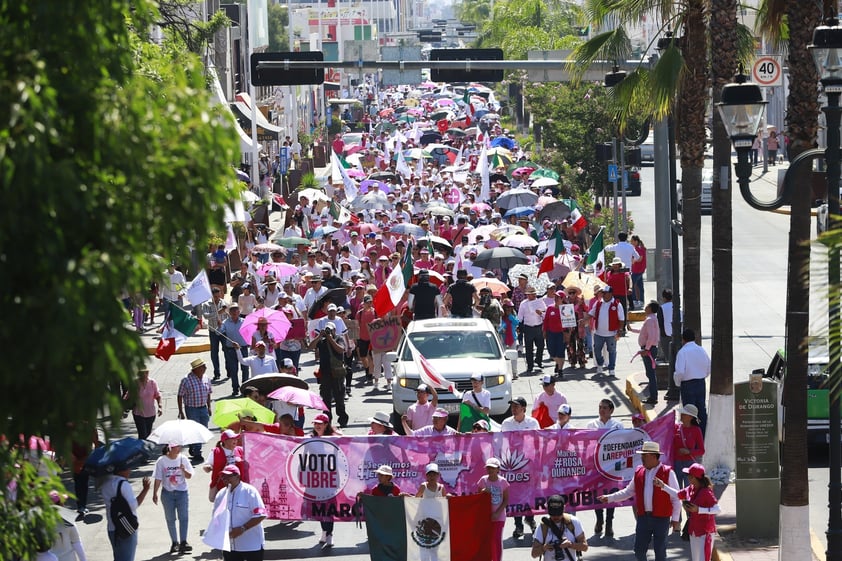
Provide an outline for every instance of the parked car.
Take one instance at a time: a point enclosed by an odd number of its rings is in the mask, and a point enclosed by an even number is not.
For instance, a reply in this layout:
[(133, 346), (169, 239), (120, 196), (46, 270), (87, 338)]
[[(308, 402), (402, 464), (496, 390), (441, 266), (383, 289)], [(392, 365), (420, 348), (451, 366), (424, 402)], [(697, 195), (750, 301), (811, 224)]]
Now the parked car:
[[(416, 388), (422, 384), (407, 338), (440, 375), (453, 382), (459, 392), (471, 390), (471, 374), (480, 373), (484, 376), (484, 386), (491, 394), (491, 416), (500, 420), (509, 414), (509, 402), (512, 398), (512, 382), (509, 361), (517, 357), (517, 350), (504, 350), (493, 326), (488, 320), (477, 318), (469, 319), (439, 318), (411, 322), (396, 352), (387, 353), (387, 360), (393, 363), (394, 374), (392, 392), (395, 426), (400, 427), (400, 417), (416, 399)], [(461, 398), (446, 390), (438, 390), (439, 407), (448, 411), (451, 415), (458, 416)]]
[[(812, 444), (829, 444), (829, 357), (826, 342), (820, 341), (811, 341), (809, 347), (807, 378), (807, 420), (808, 442)], [(785, 350), (779, 349), (769, 364), (764, 377), (780, 382), (782, 389), (785, 384), (787, 369)], [(784, 407), (782, 402), (779, 408), (779, 434), (783, 439), (783, 417)], [(778, 395), (782, 398), (783, 390)]]
[(644, 162), (651, 162), (654, 166), (654, 134), (650, 133), (646, 140), (642, 141), (644, 142), (640, 144), (640, 152), (641, 164)]
[[(712, 194), (713, 172), (712, 168), (702, 168), (702, 177), (700, 203), (701, 214), (710, 214), (712, 211)], [(678, 211), (682, 213), (683, 205), (683, 196), (682, 183), (679, 181), (677, 185), (677, 197)]]

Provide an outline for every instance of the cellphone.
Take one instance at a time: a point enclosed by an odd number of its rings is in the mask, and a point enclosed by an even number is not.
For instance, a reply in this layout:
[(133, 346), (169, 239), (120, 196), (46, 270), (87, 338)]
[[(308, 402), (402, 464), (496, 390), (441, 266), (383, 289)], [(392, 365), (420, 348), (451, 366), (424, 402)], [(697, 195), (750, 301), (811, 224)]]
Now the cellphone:
[(683, 501), (683, 505), (686, 507), (693, 505), (693, 503), (689, 501)]

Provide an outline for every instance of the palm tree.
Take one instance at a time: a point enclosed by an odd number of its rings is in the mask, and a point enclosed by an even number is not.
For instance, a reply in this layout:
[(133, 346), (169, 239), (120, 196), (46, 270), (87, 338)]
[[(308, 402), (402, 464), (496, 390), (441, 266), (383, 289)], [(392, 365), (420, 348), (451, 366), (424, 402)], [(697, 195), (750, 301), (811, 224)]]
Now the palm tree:
[(683, 30), (685, 36), (680, 40), (674, 40), (651, 69), (642, 66), (631, 73), (614, 89), (619, 101), (618, 115), (622, 124), (632, 114), (642, 112), (660, 118), (672, 113), (676, 116), (677, 141), (681, 154), (683, 201), (682, 206), (683, 230), (683, 261), (684, 275), (683, 292), (684, 324), (701, 336), (700, 267), (700, 211), (701, 173), (704, 161), (705, 115), (708, 87), (708, 53), (705, 16), (707, 0), (687, 0), (682, 3), (664, 2), (657, 0), (589, 0), (584, 9), (589, 22), (593, 25), (614, 28), (596, 36), (573, 51), (575, 62), (569, 69), (572, 75), (582, 74), (594, 60), (624, 60), (631, 53), (631, 43), (623, 24), (638, 22), (654, 13), (659, 14), (662, 24), (659, 36), (673, 29)]
[[(781, 466), (780, 555), (782, 559), (802, 555), (810, 547), (808, 533), (788, 531), (796, 527), (806, 528), (809, 524), (809, 501), (806, 392), (808, 359), (807, 340), (809, 333), (810, 201), (811, 189), (795, 189), (791, 202), (786, 332), (787, 387), (783, 388), (785, 412)], [(784, 17), (788, 32), (788, 64), (790, 75), (786, 122), (789, 139), (788, 155), (791, 159), (816, 146), (818, 126), (818, 107), (816, 87), (818, 76), (814, 63), (806, 47), (811, 43), (813, 31), (820, 21), (823, 14), (835, 14), (834, 2), (824, 1), (823, 11), (814, 3), (804, 3), (797, 0), (769, 0), (761, 8), (760, 30), (772, 38), (781, 40)], [(795, 180), (798, 185), (810, 185), (810, 168), (802, 166)]]
[[(712, 364), (705, 460), (707, 466), (733, 470), (735, 466), (733, 418), (733, 314), (732, 287), (732, 190), (719, 188), (720, 175), (714, 172), (712, 190), (713, 305), (711, 359)], [(736, 12), (737, 0), (712, 0), (709, 30), (711, 45), (717, 45), (717, 56), (711, 59), (711, 72), (714, 104), (719, 102), (723, 85), (731, 81), (737, 65), (738, 41)], [(718, 111), (713, 111), (713, 170), (731, 168), (731, 143)]]

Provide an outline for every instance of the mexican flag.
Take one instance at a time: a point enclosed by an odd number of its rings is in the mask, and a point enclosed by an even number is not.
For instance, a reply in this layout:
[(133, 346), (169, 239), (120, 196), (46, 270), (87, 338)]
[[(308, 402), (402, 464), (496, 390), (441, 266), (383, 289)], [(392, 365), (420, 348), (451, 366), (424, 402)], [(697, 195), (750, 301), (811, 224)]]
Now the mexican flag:
[(553, 269), (555, 265), (555, 258), (560, 255), (564, 247), (564, 240), (557, 226), (554, 230), (553, 234), (548, 241), (546, 254), (541, 263), (538, 270), (538, 274), (545, 273), (550, 273)]
[(594, 239), (590, 248), (588, 256), (586, 261), (586, 265), (593, 265), (594, 271), (598, 273), (605, 268), (604, 239), (604, 227), (602, 227)]
[(340, 205), (335, 200), (331, 200), (329, 210), (329, 212), (333, 219), (340, 224), (345, 224), (348, 222), (358, 223), (359, 219), (354, 215), (345, 207)]
[(400, 266), (392, 270), (384, 285), (380, 287), (375, 295), (373, 303), (378, 316), (382, 317), (395, 308), (401, 300), (407, 290), (410, 280), (414, 274), (412, 259), (412, 243), (410, 242), (407, 248), (403, 261)]
[(408, 338), (407, 343), (412, 354), (415, 365), (422, 382), (434, 388), (447, 390), (454, 394), (459, 399), (462, 394), (456, 389), (456, 385), (452, 382), (446, 379), (443, 375), (439, 374), (435, 367), (428, 361), (414, 345)]
[(464, 433), (471, 433), (474, 424), (480, 420), (484, 420), (488, 422), (490, 427), (492, 422), (488, 415), (464, 403), (460, 404), (460, 413), (458, 427), (459, 432)]
[(571, 213), (569, 219), (571, 223), (571, 227), (577, 235), (587, 226), (587, 221), (574, 201), (571, 200), (570, 203)]
[(167, 361), (197, 329), (198, 325), (198, 320), (182, 309), (171, 303), (169, 309), (160, 341), (156, 349), (155, 356), (162, 360)]
[(382, 497), (361, 495), (366, 524), (371, 561), (488, 561), (491, 557), (491, 496), (487, 493), (444, 498)]

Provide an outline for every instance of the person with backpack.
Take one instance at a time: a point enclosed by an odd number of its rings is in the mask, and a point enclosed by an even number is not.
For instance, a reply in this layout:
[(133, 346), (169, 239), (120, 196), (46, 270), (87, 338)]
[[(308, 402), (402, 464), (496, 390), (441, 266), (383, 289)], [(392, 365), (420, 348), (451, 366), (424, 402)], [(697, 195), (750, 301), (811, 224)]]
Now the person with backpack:
[(142, 491), (135, 497), (128, 479), (131, 471), (130, 467), (117, 466), (113, 475), (107, 476), (102, 482), (100, 491), (106, 507), (107, 530), (115, 561), (134, 561), (137, 544), (137, 508), (144, 500), (151, 486), (151, 479), (147, 477), (142, 478)]
[(581, 522), (574, 516), (564, 513), (564, 498), (560, 495), (551, 495), (547, 501), (547, 512), (549, 516), (543, 518), (533, 537), (533, 541), (531, 553), (531, 558), (541, 558), (545, 561), (575, 561), (581, 558), (581, 554), (589, 548)]

